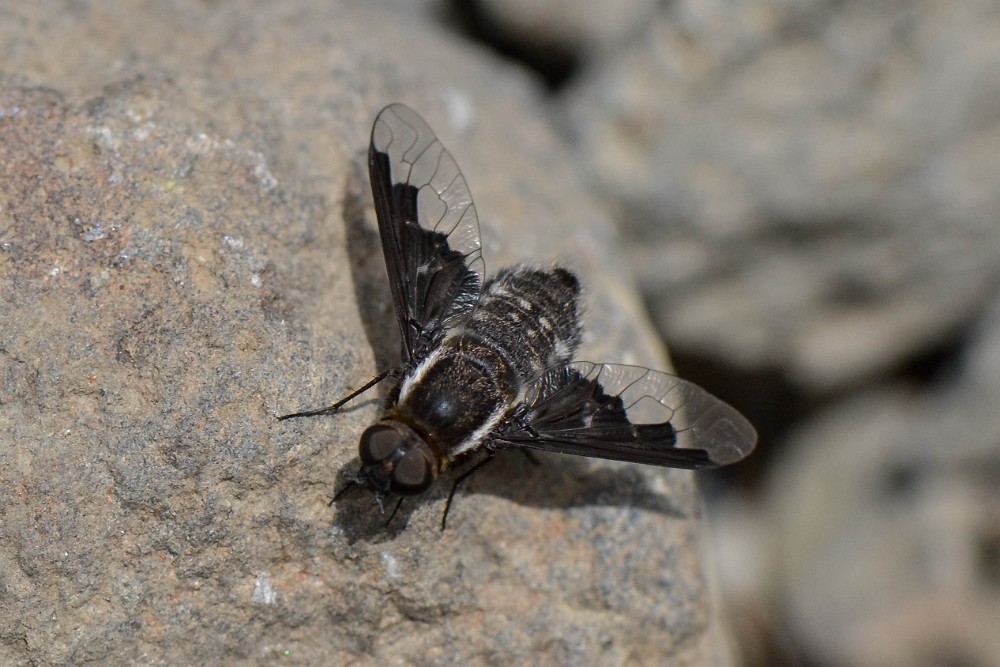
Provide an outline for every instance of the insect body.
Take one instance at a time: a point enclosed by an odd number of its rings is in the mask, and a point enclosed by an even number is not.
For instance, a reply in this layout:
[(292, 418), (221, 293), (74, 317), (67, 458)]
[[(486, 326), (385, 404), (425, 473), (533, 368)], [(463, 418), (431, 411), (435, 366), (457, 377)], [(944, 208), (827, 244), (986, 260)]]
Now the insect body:
[[(539, 377), (548, 369), (568, 362), (579, 341), (579, 327), (576, 317), (578, 284), (574, 276), (564, 269), (541, 270), (518, 267), (506, 270), (486, 284), (478, 305), (463, 324), (457, 326), (403, 379), (395, 404), (390, 406), (381, 422), (370, 428), (367, 437), (389, 438), (388, 433), (398, 433), (402, 443), (411, 442), (424, 454), (424, 473), (417, 484), (401, 484), (394, 477), (393, 457), (383, 457), (362, 473), (378, 490), (417, 493), (426, 490), (442, 467), (464, 454), (492, 444), (490, 438), (522, 400), (531, 381)], [(396, 456), (407, 448), (397, 448)]]
[[(757, 435), (747, 420), (734, 409), (688, 381), (645, 368), (571, 361), (581, 338), (578, 311), (579, 283), (568, 269), (518, 266), (505, 269), (485, 283), (477, 214), (466, 183), (456, 164), (421, 117), (410, 108), (396, 103), (383, 109), (374, 121), (369, 152), (370, 178), (391, 292), (401, 334), (401, 367), (384, 372), (334, 405), (318, 410), (287, 415), (279, 419), (331, 413), (390, 375), (396, 382), (381, 420), (362, 433), (359, 452), (362, 467), (355, 480), (380, 494), (417, 495), (427, 490), (443, 470), (478, 453), (484, 463), (499, 449), (519, 447), (690, 469), (718, 467), (743, 459), (753, 449)], [(454, 488), (478, 464), (456, 480)]]

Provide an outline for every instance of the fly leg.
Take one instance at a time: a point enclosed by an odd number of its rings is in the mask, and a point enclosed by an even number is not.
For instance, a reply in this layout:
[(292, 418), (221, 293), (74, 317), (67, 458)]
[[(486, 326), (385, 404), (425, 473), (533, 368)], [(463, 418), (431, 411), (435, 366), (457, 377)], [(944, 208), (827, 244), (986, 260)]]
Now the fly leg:
[(394, 517), (399, 510), (405, 499), (405, 497), (401, 497), (395, 506), (392, 512), (384, 524), (384, 528), (388, 526), (391, 522)]
[(334, 413), (345, 404), (354, 398), (370, 389), (374, 386), (388, 377), (398, 378), (399, 374), (399, 369), (389, 369), (379, 374), (364, 385), (333, 404), (327, 407), (315, 410), (293, 413), (279, 416), (277, 420), (281, 421), (293, 418), (314, 416), (330, 414)]
[(478, 462), (469, 469), (462, 473), (454, 482), (448, 496), (442, 517), (440, 530), (444, 532), (446, 525), (446, 519), (458, 486), (469, 477), (494, 459), (494, 454), (491, 450), (487, 456)]
[(335, 502), (340, 498), (348, 491), (358, 485), (358, 482), (355, 480), (351, 480), (342, 488), (334, 494), (331, 498), (328, 503), (328, 507), (332, 507)]

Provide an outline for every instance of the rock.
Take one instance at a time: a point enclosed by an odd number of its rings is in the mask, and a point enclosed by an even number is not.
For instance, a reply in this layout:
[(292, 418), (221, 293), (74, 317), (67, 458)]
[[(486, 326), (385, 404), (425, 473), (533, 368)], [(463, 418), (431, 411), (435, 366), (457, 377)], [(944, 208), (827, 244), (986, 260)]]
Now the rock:
[(742, 370), (775, 369), (798, 390), (815, 395), (833, 395), (900, 367), (959, 335), (987, 300), (997, 276), (1000, 175), (996, 160), (1000, 142), (1000, 51), (991, 47), (1000, 37), (1000, 15), (994, 2), (908, 4), (747, 2), (739, 4), (697, 1), (667, 4), (640, 39), (581, 75), (565, 96), (565, 109), (583, 164), (604, 193), (617, 200), (628, 254), (665, 337), (678, 353), (714, 357)]
[(229, 4), (132, 2), (112, 5), (18, 5), (0, 26), (5, 72), (0, 84), (0, 282), (7, 302), (0, 314), (0, 537), (0, 663), (11, 664), (145, 663), (192, 664), (289, 659), (298, 664), (729, 664), (710, 611), (698, 547), (698, 507), (691, 473), (544, 456), (537, 467), (512, 452), (469, 481), (458, 495), (445, 533), (438, 531), (447, 485), (404, 507), (389, 527), (368, 493), (350, 493), (331, 508), (328, 498), (356, 469), (356, 437), (378, 415), (377, 395), (334, 418), (277, 422), (275, 415), (330, 402), (392, 362), (394, 327), (364, 171), (369, 128), (379, 106), (400, 99), (421, 110), (456, 156), (478, 200), (487, 266), (565, 258), (581, 274), (590, 302), (585, 357), (662, 366), (666, 363), (624, 278), (602, 206), (579, 183), (570, 154), (542, 118), (538, 93), (526, 79), (419, 19), (361, 3)]
[(773, 518), (775, 545), (770, 595), (777, 597), (789, 631), (814, 659), (821, 656), (831, 664), (878, 666), (955, 664), (990, 665), (1000, 663), (1000, 642), (992, 630), (1000, 621), (1000, 491), (1000, 411), (1000, 301), (996, 301), (977, 331), (960, 373), (939, 387), (921, 391), (899, 386), (852, 397), (802, 426), (768, 480), (765, 515)]
[(1000, 273), (1000, 49), (1000, 7), (994, 2), (724, 2), (682, 0), (662, 5), (638, 38), (590, 62), (564, 92), (560, 109), (582, 165), (598, 192), (614, 202), (630, 269), (636, 273), (647, 302), (679, 365), (730, 371), (755, 382), (732, 383), (731, 397), (759, 408), (762, 447), (752, 462), (763, 467), (763, 502), (748, 493), (722, 503), (725, 537), (717, 544), (725, 580), (737, 583), (736, 627), (751, 665), (796, 663), (870, 666), (999, 664), (998, 625), (1000, 412), (997, 295)]
[(558, 0), (547, 2), (532, 2), (528, 0), (482, 0), (476, 6), (497, 33), (503, 33), (503, 39), (531, 45), (540, 50), (558, 50), (575, 54), (584, 59), (600, 56), (619, 47), (640, 31), (645, 24), (656, 13), (656, 2), (652, 0), (630, 0), (612, 3), (590, 0), (586, 2), (567, 0)]

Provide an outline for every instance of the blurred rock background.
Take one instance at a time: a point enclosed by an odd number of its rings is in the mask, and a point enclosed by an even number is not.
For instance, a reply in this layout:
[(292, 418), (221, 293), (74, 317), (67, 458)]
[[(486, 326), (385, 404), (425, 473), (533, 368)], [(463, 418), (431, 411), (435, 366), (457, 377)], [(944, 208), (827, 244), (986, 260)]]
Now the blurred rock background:
[[(353, 442), (330, 463), (331, 451), (371, 420), (372, 405), (336, 422), (276, 433), (269, 419), (311, 396), (334, 397), (388, 350), (341, 315), (379, 300), (378, 265), (342, 268), (375, 250), (371, 236), (340, 228), (368, 198), (355, 171), (377, 100), (396, 94), (422, 110), (459, 158), (481, 212), (511, 225), (483, 227), (488, 266), (561, 252), (575, 259), (592, 296), (587, 350), (611, 360), (659, 364), (623, 275), (634, 279), (679, 371), (745, 411), (762, 434), (757, 453), (742, 466), (700, 480), (709, 497), (711, 535), (704, 552), (717, 572), (737, 659), (746, 665), (987, 667), (1000, 664), (1000, 122), (1000, 6), (995, 1), (597, 0), (386, 0), (374, 3), (0, 3), (4, 197), (0, 205), (1, 274), (14, 318), (3, 321), (3, 602), (10, 611), (0, 631), (10, 664), (95, 662), (112, 656), (142, 662), (265, 659), (409, 660), (413, 664), (659, 664), (730, 664), (708, 635), (688, 475), (637, 473), (632, 496), (588, 463), (538, 471), (512, 463), (465, 498), (468, 517), (442, 545), (434, 528), (440, 499), (411, 511), (408, 529), (380, 537), (341, 509), (332, 528), (322, 495), (353, 455)], [(551, 494), (505, 490), (503, 475), (530, 481)], [(29, 215), (59, 221), (59, 228), (23, 230)], [(60, 345), (36, 346), (40, 326)]]
[(714, 550), (727, 587), (733, 623), (746, 665), (889, 666), (908, 665), (1000, 666), (1000, 455), (1000, 4), (987, 0), (944, 2), (644, 0), (616, 3), (485, 1), (464, 4), (479, 36), (537, 68), (551, 83), (553, 111), (595, 189), (612, 203), (629, 262), (679, 371), (742, 407), (761, 430), (760, 452), (713, 485)]

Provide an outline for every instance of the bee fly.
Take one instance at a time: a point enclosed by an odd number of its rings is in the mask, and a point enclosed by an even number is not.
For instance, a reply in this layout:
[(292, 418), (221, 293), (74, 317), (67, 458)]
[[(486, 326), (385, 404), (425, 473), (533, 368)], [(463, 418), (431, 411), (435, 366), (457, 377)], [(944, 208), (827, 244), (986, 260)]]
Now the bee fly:
[(509, 267), (485, 282), (478, 219), (467, 184), (453, 159), (423, 119), (406, 105), (394, 104), (383, 109), (374, 120), (369, 151), (370, 179), (392, 298), (401, 333), (401, 367), (385, 371), (328, 408), (285, 415), (278, 419), (329, 414), (388, 377), (394, 380), (381, 420), (362, 432), (359, 450), (361, 468), (353, 482), (370, 487), (380, 499), (384, 495), (413, 496), (426, 492), (442, 472), (457, 462), (481, 458), (454, 481), (442, 518), (442, 530), (457, 485), (500, 450), (515, 447), (688, 469), (712, 468), (738, 462), (751, 452), (757, 439), (753, 427), (739, 412), (694, 384), (670, 375), (640, 367), (571, 361), (581, 338), (578, 302), (580, 287), (576, 277), (564, 268)]

